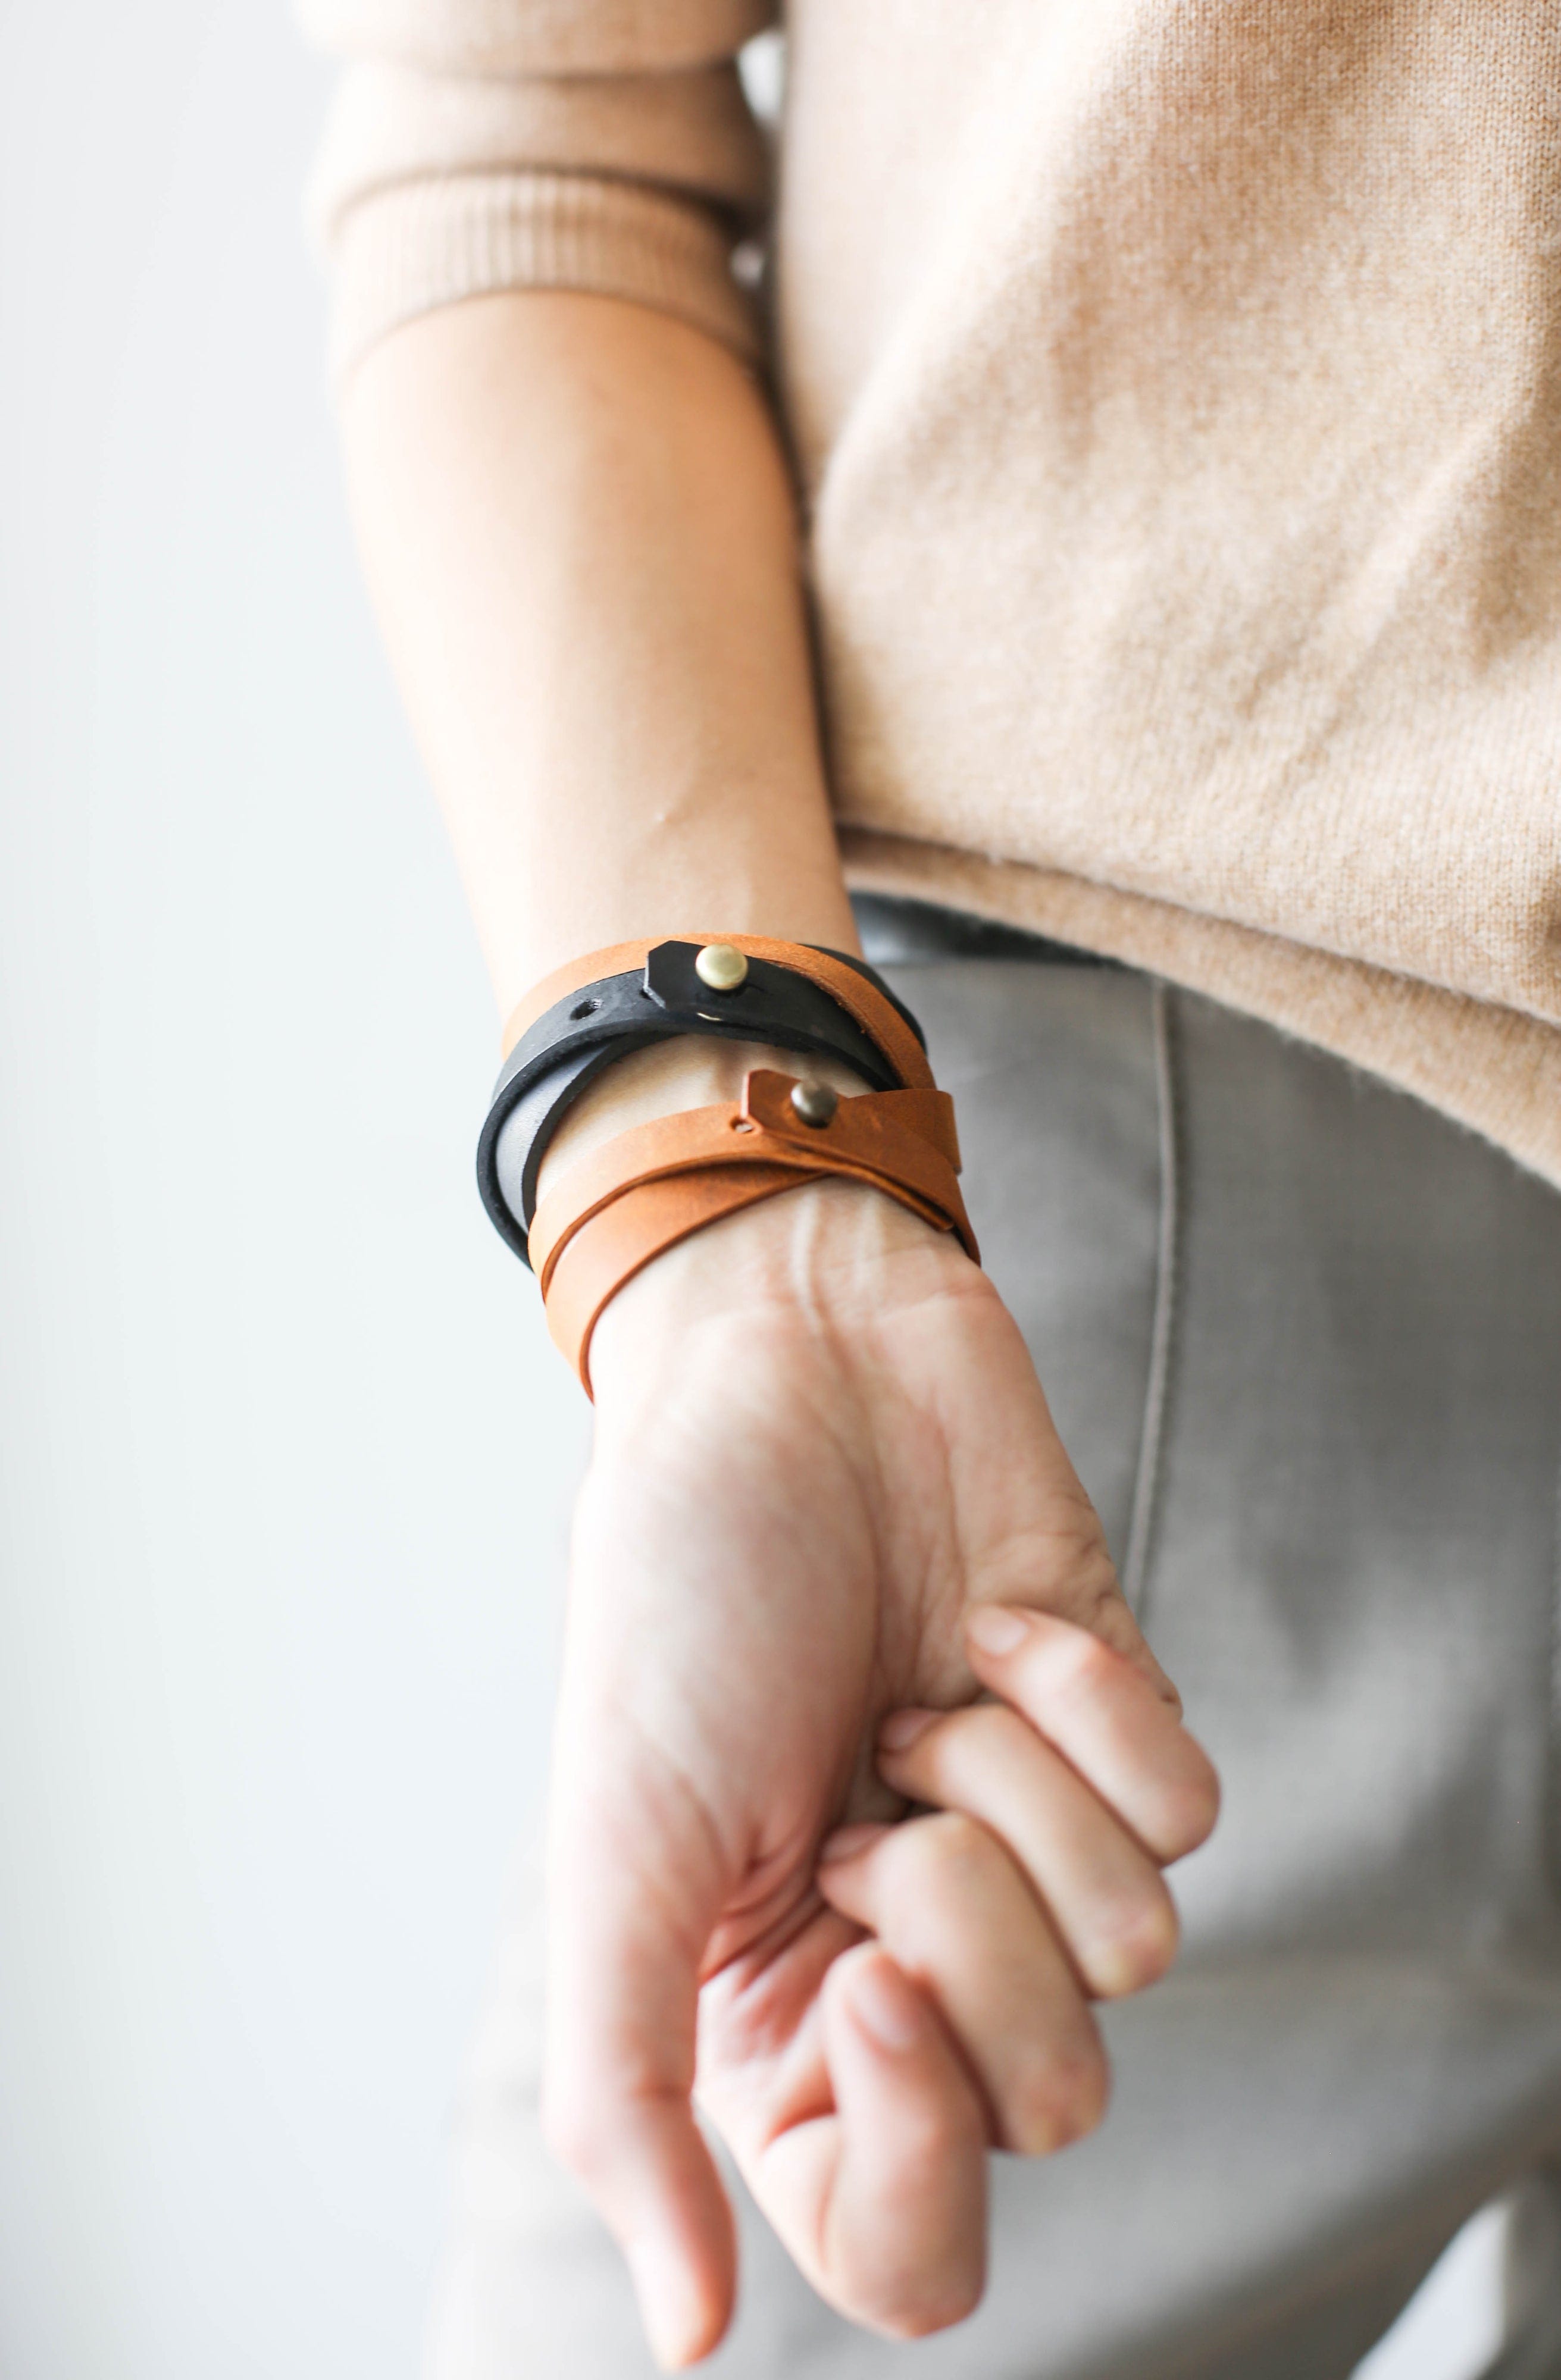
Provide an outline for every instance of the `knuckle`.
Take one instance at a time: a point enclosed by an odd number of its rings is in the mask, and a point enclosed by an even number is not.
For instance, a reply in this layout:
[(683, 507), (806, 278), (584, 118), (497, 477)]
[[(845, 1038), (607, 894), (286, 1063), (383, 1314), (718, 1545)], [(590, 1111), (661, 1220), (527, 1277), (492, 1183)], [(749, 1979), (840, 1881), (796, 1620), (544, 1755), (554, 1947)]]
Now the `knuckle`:
[(1103, 1628), (1122, 1632), (1123, 1624), (1133, 1627), (1115, 1567), (1103, 1539), (1085, 1566), (1079, 1591), (1079, 1604), (1083, 1624), (1092, 1633)]
[(1103, 2121), (1110, 2094), (1109, 2067), (1097, 2036), (1065, 2050), (1054, 2048), (1018, 2078), (1005, 2095), (1005, 2146), (1025, 2155), (1050, 2155), (1088, 2136)]
[(1092, 1627), (1108, 1610), (1122, 1604), (1120, 1585), (1100, 1519), (1081, 1488), (1069, 1523), (1058, 1530), (1059, 1540), (1066, 1553), (1068, 1616), (1084, 1627)]
[(1063, 2098), (1063, 2114), (1067, 2141), (1080, 2140), (1094, 2131), (1104, 2119), (1110, 2096), (1110, 2072), (1104, 2051), (1096, 2042), (1090, 2050), (1069, 2065)]
[(1006, 1737), (1031, 1733), (1024, 1720), (1006, 1705), (992, 1703), (971, 1705), (951, 1711), (932, 1727), (912, 1746), (904, 1762), (933, 1790), (953, 1790), (977, 1771), (991, 1750)]
[(1174, 1962), (1179, 1944), (1179, 1922), (1172, 1897), (1156, 1876), (1110, 1917), (1103, 1928), (1091, 1966), (1091, 1983), (1104, 1998), (1128, 1997), (1161, 1980)]
[(1121, 1604), (1121, 1591), (1102, 1522), (1080, 1482), (1074, 1476), (1052, 1479), (1044, 1522), (1019, 1527), (989, 1548), (981, 1576), (979, 1600), (1031, 1604), (1037, 1580), (1045, 1582), (1044, 1609), (1076, 1625), (1089, 1626), (1111, 1606)]
[(1015, 1708), (1005, 1703), (990, 1703), (973, 1706), (964, 1717), (968, 1742), (984, 1751), (1007, 1746), (1024, 1752), (1035, 1742), (1035, 1731), (1029, 1721)]
[(914, 1861), (918, 1884), (933, 1890), (954, 1886), (986, 1871), (1003, 1855), (994, 1839), (979, 1821), (961, 1811), (943, 1811), (914, 1821), (906, 1828), (909, 1858)]
[(1184, 1777), (1169, 1783), (1162, 1789), (1157, 1848), (1166, 1859), (1177, 1859), (1199, 1848), (1211, 1836), (1218, 1817), (1221, 1799), (1219, 1779), (1211, 1764), (1200, 1755), (1199, 1765)]
[(1091, 1630), (1080, 1629), (1068, 1637), (1057, 1639), (1050, 1648), (1051, 1682), (1059, 1692), (1089, 1697), (1104, 1689), (1118, 1674), (1120, 1658)]

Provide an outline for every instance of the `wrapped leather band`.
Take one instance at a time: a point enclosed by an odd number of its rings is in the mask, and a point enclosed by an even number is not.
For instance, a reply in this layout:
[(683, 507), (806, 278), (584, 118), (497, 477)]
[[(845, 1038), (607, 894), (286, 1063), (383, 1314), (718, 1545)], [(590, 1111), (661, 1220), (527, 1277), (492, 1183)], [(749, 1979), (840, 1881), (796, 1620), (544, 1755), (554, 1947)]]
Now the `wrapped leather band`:
[(744, 981), (727, 990), (710, 986), (698, 974), (701, 941), (674, 938), (589, 953), (536, 987), (509, 1021), (510, 1044), (480, 1137), (476, 1160), (480, 1194), (495, 1228), (524, 1262), (545, 1150), (570, 1107), (610, 1065), (657, 1041), (689, 1036), (756, 1042), (839, 1062), (872, 1090), (931, 1082), (917, 1022), (867, 963), (837, 953), (757, 937), (738, 937), (729, 946), (743, 949), (750, 963)]
[(932, 1087), (933, 1080), (923, 1047), (909, 1020), (864, 965), (835, 953), (777, 939), (730, 933), (701, 934), (679, 932), (608, 947), (570, 963), (536, 984), (511, 1014), (503, 1032), (506, 1058), (530, 1026), (553, 1007), (597, 979), (642, 969), (651, 952), (668, 941), (695, 943), (726, 942), (750, 959), (762, 960), (803, 975), (831, 994), (880, 1049), (898, 1080), (906, 1087)]
[(545, 1301), (550, 1331), (590, 1392), (589, 1349), (596, 1320), (616, 1292), (659, 1254), (727, 1214), (815, 1179), (833, 1176), (860, 1181), (885, 1193), (940, 1230), (955, 1232), (975, 1262), (980, 1255), (957, 1182), (958, 1153), (950, 1099), (932, 1087), (841, 1099), (827, 1125), (809, 1126), (791, 1108), (792, 1078), (768, 1069), (749, 1074), (742, 1102), (675, 1114), (627, 1132), (575, 1166), (540, 1206), (531, 1229), (531, 1257)]
[(594, 1325), (615, 1294), (654, 1258), (714, 1221), (819, 1177), (787, 1167), (754, 1166), (702, 1175), (679, 1177), (634, 1186), (573, 1237), (555, 1270), (544, 1310), (552, 1340), (577, 1373), (588, 1395), (592, 1395), (589, 1358)]
[(957, 1182), (958, 1152), (950, 1096), (937, 1089), (867, 1094), (840, 1100), (828, 1125), (802, 1123), (789, 1105), (794, 1078), (762, 1068), (747, 1076), (743, 1101), (672, 1113), (632, 1128), (581, 1160), (539, 1206), (530, 1232), (530, 1256), (544, 1299), (549, 1293), (553, 1269), (570, 1237), (634, 1184), (711, 1171), (775, 1163), (810, 1175), (849, 1172), (911, 1193), (974, 1247)]

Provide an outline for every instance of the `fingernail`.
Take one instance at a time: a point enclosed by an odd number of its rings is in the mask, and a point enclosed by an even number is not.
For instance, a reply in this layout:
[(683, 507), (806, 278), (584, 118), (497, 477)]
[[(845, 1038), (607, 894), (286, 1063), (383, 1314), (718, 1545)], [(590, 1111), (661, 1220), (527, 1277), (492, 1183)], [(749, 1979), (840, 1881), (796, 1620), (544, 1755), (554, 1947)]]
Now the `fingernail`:
[(880, 1727), (878, 1740), (881, 1749), (889, 1752), (908, 1750), (933, 1723), (939, 1715), (935, 1710), (909, 1707), (891, 1714)]
[(967, 1635), (978, 1649), (994, 1657), (1011, 1654), (1024, 1639), (1028, 1632), (1028, 1620), (1010, 1609), (990, 1604), (979, 1606), (968, 1615), (965, 1624)]
[(628, 2248), (628, 2254), (642, 2324), (656, 2363), (665, 2372), (681, 2371), (699, 2355), (705, 2328), (703, 2313), (686, 2280), (664, 2252), (643, 2246)]
[(860, 1823), (839, 1828), (824, 1839), (817, 1857), (820, 1865), (850, 1858), (866, 1849), (887, 1830), (882, 1824)]
[(850, 1977), (848, 2003), (860, 2024), (881, 2046), (898, 2053), (915, 2045), (921, 2030), (921, 2006), (913, 1987), (887, 1957), (877, 1957), (860, 1964)]

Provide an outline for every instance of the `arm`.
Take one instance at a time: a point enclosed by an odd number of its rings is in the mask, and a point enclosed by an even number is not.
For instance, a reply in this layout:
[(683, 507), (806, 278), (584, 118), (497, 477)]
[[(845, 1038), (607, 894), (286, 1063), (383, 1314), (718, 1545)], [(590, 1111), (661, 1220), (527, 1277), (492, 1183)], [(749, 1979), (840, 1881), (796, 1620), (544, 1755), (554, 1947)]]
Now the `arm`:
[(667, 920), (857, 948), (823, 789), (790, 493), (768, 411), (751, 373), (715, 341), (649, 308), (573, 293), (527, 292), (487, 298), (422, 318), (374, 350), (348, 384), (344, 420), (352, 494), (366, 565), (404, 692), (447, 818), (502, 1014), (554, 965)]
[[(706, 2352), (726, 2325), (734, 2285), (729, 2213), (689, 2106), (695, 2084), (761, 2202), (813, 2281), (847, 2313), (902, 2336), (957, 2319), (982, 2286), (986, 2147), (1050, 2151), (1097, 2120), (1105, 2070), (1087, 1998), (1140, 1986), (1166, 1965), (1176, 1925), (1158, 1868), (1208, 1831), (1213, 1781), (1125, 1606), (1016, 1326), (961, 1251), (871, 1191), (827, 1182), (730, 1220), (663, 1256), (613, 1301), (596, 1333), (597, 1437), (577, 1518), (551, 1812), (548, 2125), (628, 2252), (652, 2340), (668, 2364)], [(855, 947), (824, 798), (787, 480), (765, 410), (743, 368), (696, 331), (615, 300), (525, 293), (432, 314), (376, 348), (351, 383), (345, 417), (355, 506), (380, 610), (465, 873), (501, 1007), (564, 958), (642, 931), (741, 929)], [(749, 1055), (702, 1042), (643, 1054), (608, 1071), (550, 1152), (549, 1166), (640, 1115), (732, 1094)], [(970, 1634), (971, 1613), (994, 1602), (1018, 1609), (1006, 1646)], [(821, 1866), (820, 1845), (843, 1820), (858, 1824)], [(910, 1801), (939, 1814), (884, 1827)]]

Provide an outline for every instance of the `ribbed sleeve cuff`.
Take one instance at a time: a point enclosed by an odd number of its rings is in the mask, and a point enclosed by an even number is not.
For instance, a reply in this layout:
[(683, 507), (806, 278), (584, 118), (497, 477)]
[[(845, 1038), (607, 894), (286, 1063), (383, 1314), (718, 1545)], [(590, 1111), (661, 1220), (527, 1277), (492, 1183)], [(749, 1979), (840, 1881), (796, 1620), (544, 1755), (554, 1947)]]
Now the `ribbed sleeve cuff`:
[(348, 210), (331, 242), (335, 299), (332, 347), (333, 375), (339, 382), (369, 349), (394, 328), (423, 313), (480, 295), (525, 287), (582, 290), (641, 302), (690, 322), (750, 359), (760, 351), (755, 309), (731, 272), (729, 229), (717, 212), (623, 181), (547, 173), (508, 172), (422, 179), (372, 194)]

